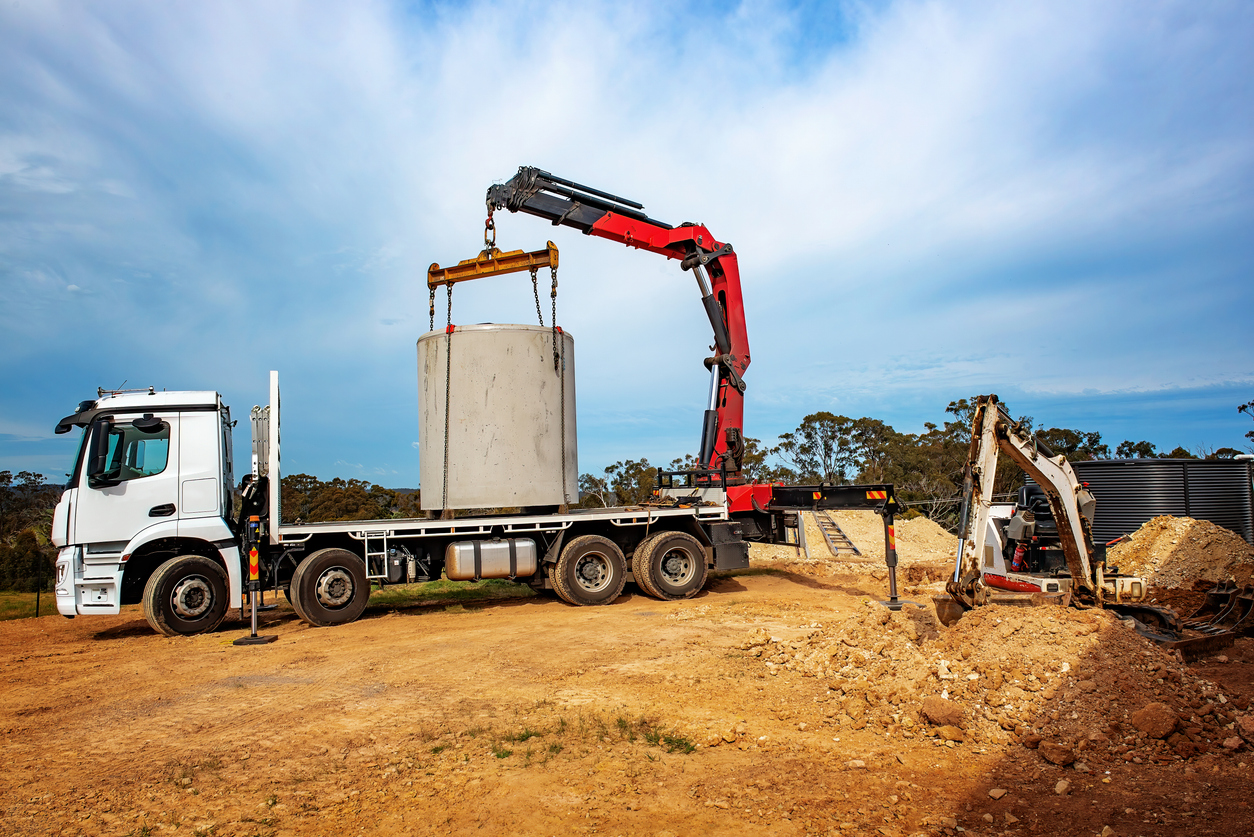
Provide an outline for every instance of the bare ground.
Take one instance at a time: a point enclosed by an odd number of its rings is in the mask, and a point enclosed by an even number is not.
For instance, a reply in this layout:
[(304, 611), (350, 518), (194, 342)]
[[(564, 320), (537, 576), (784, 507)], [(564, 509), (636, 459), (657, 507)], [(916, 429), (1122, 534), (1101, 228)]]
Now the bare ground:
[[(865, 723), (841, 710), (849, 672), (765, 663), (764, 657), (835, 637), (835, 627), (874, 612), (864, 601), (886, 595), (881, 581), (862, 567), (829, 566), (821, 574), (769, 568), (719, 578), (697, 599), (671, 604), (628, 594), (611, 607), (574, 609), (553, 598), (372, 612), (355, 624), (329, 629), (310, 629), (285, 608), (267, 615), (262, 633), (279, 636), (271, 646), (234, 647), (245, 626), (233, 621), (213, 635), (169, 639), (152, 633), (135, 607), (117, 617), (67, 620), (57, 616), (0, 623), (0, 833), (14, 835), (606, 834), (610, 835), (813, 834), (1099, 834), (1105, 826), (1118, 835), (1251, 834), (1250, 751), (1219, 744), (1254, 695), (1254, 640), (1239, 640), (1222, 661), (1208, 660), (1156, 684), (1152, 665), (1138, 668), (1146, 688), (1201, 714), (1189, 755), (1135, 735), (1079, 745), (1066, 713), (1089, 683), (1022, 700), (1021, 728), (1006, 730), (982, 715), (962, 742), (946, 742), (920, 717), (911, 692), (871, 693), (866, 718), (899, 716), (895, 723)], [(1083, 751), (1089, 772), (1053, 765), (1022, 740), (1031, 729), (1054, 730)], [(1082, 670), (1100, 635), (1080, 620), (1068, 659)], [(931, 689), (930, 671), (907, 671), (904, 659), (880, 673), (886, 684), (911, 673)], [(1099, 678), (1121, 717), (1139, 707), (1120, 705), (1118, 676)], [(921, 654), (961, 646), (942, 636), (915, 638)], [(927, 587), (904, 590), (926, 604)], [(1046, 650), (1059, 639), (1046, 633), (1038, 643)]]

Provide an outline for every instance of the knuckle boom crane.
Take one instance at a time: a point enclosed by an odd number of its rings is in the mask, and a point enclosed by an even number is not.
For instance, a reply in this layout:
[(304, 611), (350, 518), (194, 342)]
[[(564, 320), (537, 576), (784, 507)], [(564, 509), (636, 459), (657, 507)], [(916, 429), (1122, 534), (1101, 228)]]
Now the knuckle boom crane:
[(507, 183), (490, 186), (486, 198), (489, 214), (498, 209), (527, 213), (550, 221), (555, 226), (569, 226), (589, 235), (603, 238), (679, 260), (684, 271), (693, 271), (714, 336), (713, 355), (704, 361), (711, 374), (709, 402), (704, 414), (698, 465), (703, 469), (728, 471), (728, 485), (743, 484), (743, 408), (746, 385), (742, 375), (751, 363), (737, 256), (731, 244), (718, 241), (704, 225), (690, 222), (674, 226), (648, 217), (639, 203), (553, 175), (535, 167), (522, 167)]
[[(743, 425), (745, 373), (751, 361), (738, 259), (731, 244), (717, 239), (704, 224), (687, 222), (675, 226), (649, 217), (640, 203), (554, 175), (538, 168), (523, 166), (510, 180), (487, 189), (486, 249), (477, 260), (463, 262), (467, 270), (494, 273), (513, 268), (488, 264), (496, 258), (493, 212), (502, 209), (529, 214), (595, 236), (678, 260), (681, 268), (694, 274), (714, 337), (711, 356), (703, 359), (711, 378), (695, 472), (686, 472), (689, 487), (718, 488), (745, 539), (787, 543), (787, 529), (795, 530), (800, 541), (805, 535), (799, 512), (804, 510), (861, 509), (876, 511), (884, 520), (886, 563), (890, 571), (888, 607), (900, 608), (895, 579), (896, 555), (893, 517), (900, 509), (892, 485), (788, 485), (753, 483), (744, 473), (745, 438)], [(672, 497), (674, 475), (658, 469), (659, 491)], [(449, 270), (432, 265), (428, 286), (449, 282)]]

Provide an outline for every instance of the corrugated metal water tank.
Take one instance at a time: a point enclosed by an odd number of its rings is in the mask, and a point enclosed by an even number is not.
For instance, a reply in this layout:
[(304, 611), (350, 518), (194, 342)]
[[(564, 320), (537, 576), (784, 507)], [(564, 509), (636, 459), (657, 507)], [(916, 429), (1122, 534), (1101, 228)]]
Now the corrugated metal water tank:
[[(419, 433), (421, 500), (423, 510), (542, 506), (553, 506), (578, 501), (578, 474), (575, 405), (574, 340), (567, 332), (558, 333), (559, 364), (555, 371), (552, 329), (525, 325), (485, 324), (454, 327), (451, 336), (442, 331), (425, 333), (418, 341)], [(447, 500), (444, 496), (445, 405), (446, 380), (449, 394)], [(451, 381), (446, 375), (446, 364), (451, 356)]]
[(1254, 544), (1254, 499), (1251, 488), (1251, 471), (1249, 462), (1228, 460), (1132, 459), (1128, 460), (1095, 460), (1070, 463), (1081, 481), (1087, 483), (1097, 502), (1094, 524), (1094, 540), (1100, 543), (1131, 533), (1155, 516), (1169, 515), (1210, 521), (1234, 532)]

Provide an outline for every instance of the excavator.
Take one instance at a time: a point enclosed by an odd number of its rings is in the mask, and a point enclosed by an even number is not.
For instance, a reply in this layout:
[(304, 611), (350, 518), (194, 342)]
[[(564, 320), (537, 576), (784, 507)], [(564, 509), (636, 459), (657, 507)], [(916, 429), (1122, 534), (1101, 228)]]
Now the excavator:
[[(996, 395), (978, 396), (972, 420), (972, 438), (965, 472), (958, 551), (953, 575), (945, 587), (949, 597), (936, 599), (938, 615), (945, 624), (955, 623), (965, 611), (987, 604), (1030, 605), (1048, 604), (1106, 608), (1131, 621), (1138, 632), (1149, 639), (1180, 651), (1189, 660), (1232, 644), (1236, 635), (1223, 620), (1198, 619), (1200, 612), (1183, 621), (1171, 611), (1144, 603), (1148, 593), (1147, 580), (1106, 567), (1105, 547), (1094, 545), (1091, 527), (1097, 501), (1066, 460), (1053, 452), (1025, 427), (1011, 418)], [(1037, 486), (1020, 489), (1018, 504), (994, 503), (994, 480), (1000, 453), (1007, 456), (1028, 474)]]

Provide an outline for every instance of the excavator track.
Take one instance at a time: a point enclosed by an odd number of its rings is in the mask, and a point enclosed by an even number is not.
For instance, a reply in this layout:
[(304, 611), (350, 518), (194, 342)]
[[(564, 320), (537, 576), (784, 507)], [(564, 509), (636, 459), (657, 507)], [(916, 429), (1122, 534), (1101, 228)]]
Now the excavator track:
[(847, 535), (846, 535), (828, 511), (815, 511), (815, 518), (831, 554), (836, 557), (849, 556), (861, 557), (861, 552)]

